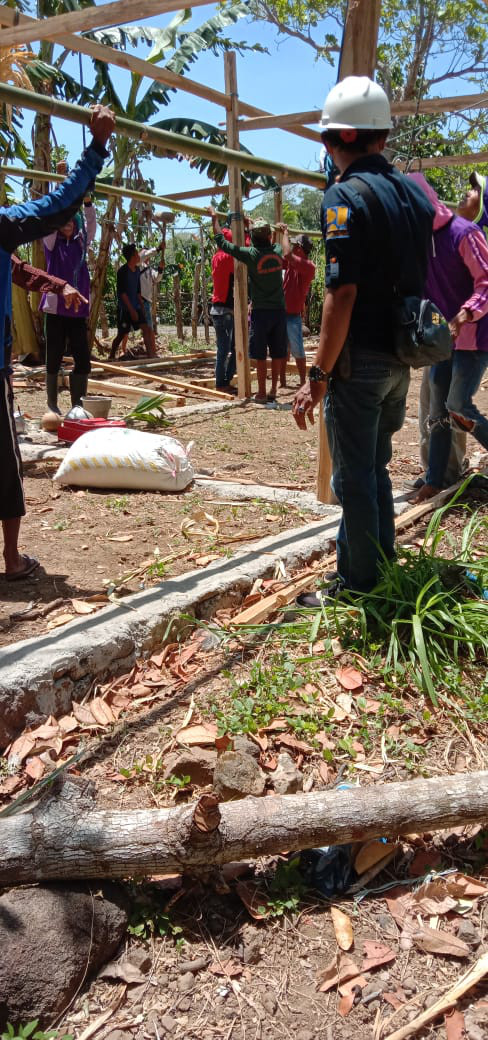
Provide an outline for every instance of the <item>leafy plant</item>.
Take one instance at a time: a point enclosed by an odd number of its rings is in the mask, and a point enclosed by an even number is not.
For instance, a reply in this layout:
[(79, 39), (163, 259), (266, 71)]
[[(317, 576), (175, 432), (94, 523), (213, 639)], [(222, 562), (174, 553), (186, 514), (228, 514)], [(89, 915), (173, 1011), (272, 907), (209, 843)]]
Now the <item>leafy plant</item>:
[(296, 668), (296, 664), (284, 650), (271, 657), (268, 667), (254, 661), (249, 676), (244, 682), (234, 684), (227, 693), (225, 710), (214, 705), (213, 713), (218, 722), (219, 732), (223, 734), (254, 733), (278, 717), (282, 717), (293, 731), (313, 737), (325, 720), (318, 712), (313, 703), (311, 712), (306, 710), (311, 698), (300, 693), (299, 698), (304, 706), (304, 711), (298, 715), (290, 713), (289, 696), (301, 688), (306, 680), (303, 674)]
[(268, 895), (266, 904), (258, 908), (260, 912), (272, 917), (281, 917), (287, 914), (296, 912), (307, 890), (307, 886), (299, 870), (299, 856), (287, 861), (279, 861), (275, 873), (268, 886)]
[(31, 1040), (73, 1040), (73, 1036), (69, 1034), (60, 1035), (57, 1029), (45, 1031), (37, 1029), (39, 1018), (24, 1025), (19, 1025), (15, 1028), (11, 1023), (7, 1023), (7, 1028), (1, 1035), (0, 1040), (26, 1040), (26, 1038), (31, 1038)]
[(110, 497), (106, 500), (105, 504), (107, 508), (112, 510), (115, 514), (126, 512), (129, 500), (128, 495), (122, 495), (121, 497), (117, 498)]
[(128, 927), (128, 932), (135, 937), (145, 940), (155, 937), (163, 938), (167, 937), (176, 938), (182, 934), (182, 928), (174, 923), (169, 916), (161, 906), (161, 894), (155, 886), (149, 886), (142, 884), (133, 884), (131, 888), (132, 906)]
[(132, 409), (124, 417), (126, 423), (130, 425), (137, 422), (141, 422), (152, 427), (167, 427), (173, 425), (173, 420), (167, 417), (162, 404), (168, 399), (164, 394), (159, 394), (152, 397), (144, 398)]

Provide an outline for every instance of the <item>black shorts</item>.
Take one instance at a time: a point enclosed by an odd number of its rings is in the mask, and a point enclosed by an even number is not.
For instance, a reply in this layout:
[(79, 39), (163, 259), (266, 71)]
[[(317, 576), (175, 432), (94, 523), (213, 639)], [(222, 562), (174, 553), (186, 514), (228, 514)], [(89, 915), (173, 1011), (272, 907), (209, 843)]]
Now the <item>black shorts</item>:
[(270, 357), (274, 359), (287, 358), (288, 348), (286, 313), (285, 309), (265, 309), (260, 308), (251, 310), (251, 318), (249, 348), (250, 357), (255, 360), (266, 360), (268, 348)]
[(141, 309), (138, 310), (139, 317), (139, 321), (133, 321), (128, 311), (122, 310), (118, 312), (117, 325), (117, 333), (125, 335), (132, 331), (138, 331), (142, 326), (146, 324), (146, 318)]
[(2, 477), (0, 481), (0, 521), (24, 516), (26, 512), (22, 479), (22, 465), (14, 419), (13, 395), (5, 371), (1, 371), (0, 376), (0, 441), (2, 452)]

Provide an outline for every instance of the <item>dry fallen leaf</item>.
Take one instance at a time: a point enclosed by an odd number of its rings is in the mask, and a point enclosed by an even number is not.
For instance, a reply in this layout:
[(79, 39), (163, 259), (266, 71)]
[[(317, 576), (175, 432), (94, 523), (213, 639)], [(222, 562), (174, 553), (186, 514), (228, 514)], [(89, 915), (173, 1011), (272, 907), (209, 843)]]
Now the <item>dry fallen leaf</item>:
[(124, 543), (129, 542), (133, 540), (133, 535), (129, 534), (121, 534), (119, 535), (107, 536), (107, 540), (113, 542)]
[(184, 727), (175, 733), (175, 737), (178, 744), (187, 746), (202, 745), (200, 746), (213, 745), (218, 735), (218, 729), (216, 725), (212, 723), (204, 723), (200, 724), (196, 724)]
[(92, 613), (97, 610), (97, 604), (78, 599), (72, 599), (71, 603), (74, 610), (77, 614), (82, 615), (87, 615)]
[(72, 702), (73, 714), (78, 722), (83, 726), (93, 727), (93, 726), (97, 725), (95, 719), (90, 710), (87, 706), (79, 704), (75, 701)]
[(31, 753), (35, 745), (35, 739), (29, 734), (23, 734), (15, 740), (9, 748), (8, 757), (9, 762), (14, 761), (20, 765)]
[(350, 950), (354, 942), (354, 936), (352, 923), (350, 917), (337, 907), (331, 906), (331, 916), (337, 943), (340, 948), (344, 951)]
[(95, 719), (100, 725), (105, 726), (112, 724), (115, 720), (115, 717), (110, 707), (103, 699), (98, 697), (89, 702), (89, 707), (92, 714)]
[(345, 689), (350, 691), (360, 689), (363, 685), (363, 677), (359, 671), (351, 666), (337, 668), (335, 675), (338, 681), (343, 687)]
[(75, 615), (73, 614), (63, 613), (51, 619), (48, 623), (47, 628), (50, 630), (60, 627), (75, 619)]
[(324, 969), (318, 972), (319, 991), (326, 992), (340, 983), (343, 983), (360, 975), (360, 970), (354, 961), (346, 955), (340, 953), (339, 958), (335, 957), (331, 963)]
[(241, 975), (244, 969), (244, 966), (235, 960), (228, 958), (230, 959), (220, 962), (213, 962), (208, 968), (209, 971), (215, 975), (231, 978)]
[(269, 916), (271, 910), (267, 908), (267, 901), (262, 889), (258, 884), (248, 883), (239, 881), (234, 888), (253, 920), (262, 920)]
[(470, 951), (468, 945), (463, 941), (451, 934), (426, 926), (417, 927), (413, 926), (411, 933), (411, 937), (417, 946), (421, 948), (424, 952), (462, 958), (469, 956)]
[(309, 745), (288, 734), (278, 736), (277, 743), (292, 750), (300, 753), (309, 755), (314, 753), (314, 749)]
[(130, 956), (118, 961), (111, 962), (101, 969), (98, 975), (99, 978), (119, 979), (128, 984), (134, 984), (145, 983), (147, 980), (146, 974), (135, 964), (131, 961)]
[(373, 839), (362, 846), (359, 850), (354, 861), (354, 867), (357, 874), (360, 875), (364, 873), (381, 860), (398, 845), (392, 845), (382, 841), (381, 839)]
[(465, 1021), (463, 1012), (456, 1009), (453, 1009), (452, 1011), (445, 1013), (444, 1021), (446, 1032), (446, 1040), (462, 1040), (465, 1036)]
[(0, 783), (0, 795), (10, 795), (16, 792), (24, 783), (22, 776), (9, 776)]
[[(351, 711), (352, 705), (352, 697), (350, 693), (339, 693), (336, 698), (335, 705), (336, 703), (336, 710), (338, 706), (343, 714), (343, 718), (347, 717), (351, 717), (352, 713)], [(337, 710), (334, 716), (337, 717)], [(342, 722), (342, 719), (337, 720)]]
[(385, 944), (372, 940), (364, 940), (364, 949), (365, 957), (360, 970), (364, 972), (388, 963), (396, 959), (396, 953)]
[(25, 767), (25, 772), (32, 780), (37, 781), (42, 777), (45, 771), (45, 765), (37, 755), (29, 759)]

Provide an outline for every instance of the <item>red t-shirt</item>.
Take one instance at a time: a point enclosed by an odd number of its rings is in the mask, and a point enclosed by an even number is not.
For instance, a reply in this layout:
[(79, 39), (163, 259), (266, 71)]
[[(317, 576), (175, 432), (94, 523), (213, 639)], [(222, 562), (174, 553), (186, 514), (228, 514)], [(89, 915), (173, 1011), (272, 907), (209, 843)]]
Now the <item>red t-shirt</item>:
[(293, 253), (284, 258), (285, 271), (283, 285), (285, 300), (286, 314), (297, 315), (302, 313), (308, 291), (315, 274), (315, 266), (313, 262)]
[(232, 289), (233, 283), (231, 279), (234, 273), (234, 261), (233, 257), (219, 249), (214, 255), (212, 259), (212, 268), (213, 288), (212, 303), (228, 306), (231, 310), (233, 307), (233, 302)]

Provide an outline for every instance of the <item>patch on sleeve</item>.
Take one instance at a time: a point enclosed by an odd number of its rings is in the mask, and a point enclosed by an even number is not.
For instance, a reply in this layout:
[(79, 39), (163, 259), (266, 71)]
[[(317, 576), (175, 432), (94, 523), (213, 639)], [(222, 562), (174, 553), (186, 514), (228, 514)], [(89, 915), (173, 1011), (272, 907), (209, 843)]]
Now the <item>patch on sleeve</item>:
[(340, 205), (327, 208), (326, 231), (326, 240), (349, 237), (348, 222), (350, 211), (348, 207)]

